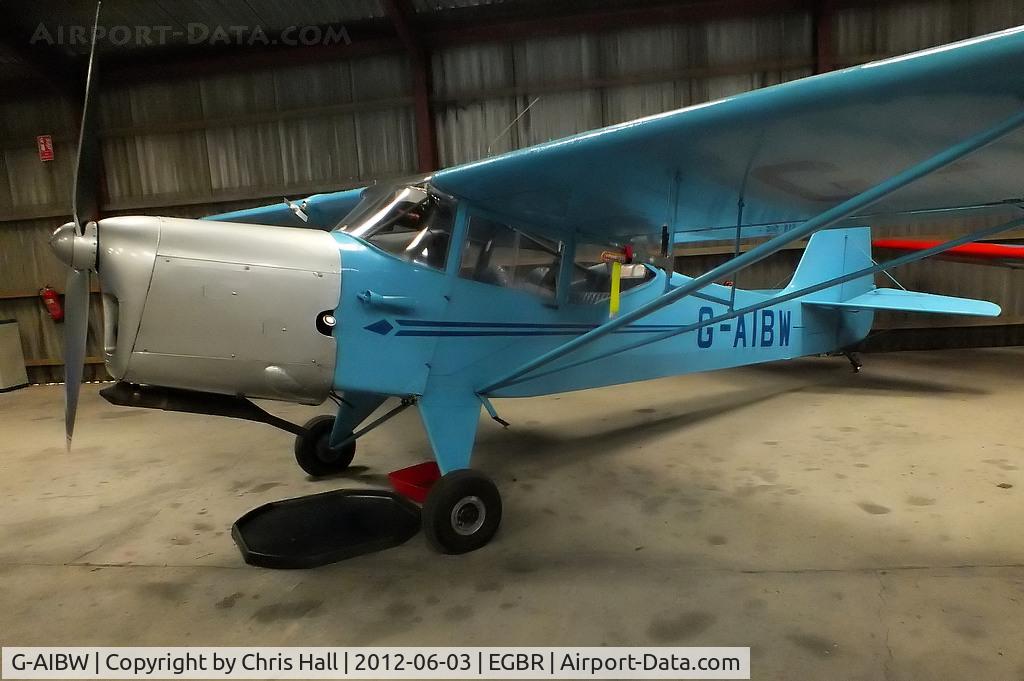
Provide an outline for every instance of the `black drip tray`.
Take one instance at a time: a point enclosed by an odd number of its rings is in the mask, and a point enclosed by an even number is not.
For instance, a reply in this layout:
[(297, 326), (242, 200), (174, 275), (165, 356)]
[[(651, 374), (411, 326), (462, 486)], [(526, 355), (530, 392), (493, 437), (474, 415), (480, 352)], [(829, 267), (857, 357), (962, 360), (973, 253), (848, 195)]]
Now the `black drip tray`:
[(419, 507), (403, 497), (388, 491), (366, 490), (338, 490), (301, 497), (272, 502), (251, 510), (236, 521), (232, 527), (232, 535), (246, 562), (256, 566), (283, 569), (311, 568), (390, 548), (404, 543), (419, 531), (421, 523)]

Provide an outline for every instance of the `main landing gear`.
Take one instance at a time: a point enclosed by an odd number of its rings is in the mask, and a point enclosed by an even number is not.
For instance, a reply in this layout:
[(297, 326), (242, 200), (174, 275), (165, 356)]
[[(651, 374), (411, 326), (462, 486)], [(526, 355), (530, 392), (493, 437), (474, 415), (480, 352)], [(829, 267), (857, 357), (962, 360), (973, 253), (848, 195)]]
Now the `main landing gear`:
[[(440, 553), (463, 554), (483, 547), (496, 535), (502, 516), (501, 497), (493, 481), (483, 473), (467, 468), (480, 412), (480, 402), (474, 398), (463, 403), (432, 403), (427, 397), (418, 403), (439, 467), (450, 472), (438, 479), (437, 467), (433, 469), (430, 479), (415, 483), (416, 492), (409, 497), (423, 503), (421, 514), (422, 528), (429, 544)], [(414, 397), (406, 398), (396, 407), (364, 427), (358, 427), (384, 402), (385, 396), (348, 393), (339, 402), (338, 416), (323, 415), (310, 420), (300, 431), (295, 440), (295, 459), (305, 472), (315, 477), (343, 472), (352, 462), (356, 447), (356, 439), (419, 401)], [(331, 447), (331, 441), (348, 444)]]
[(422, 527), (430, 545), (440, 552), (448, 554), (462, 554), (481, 548), (493, 538), (500, 524), (502, 513), (502, 503), (497, 487), (486, 475), (471, 469), (464, 469), (451, 472), (439, 479), (431, 489), (422, 510)]
[(303, 471), (314, 477), (326, 476), (342, 472), (352, 463), (356, 449), (356, 440), (352, 441), (342, 447), (331, 449), (330, 439), (336, 416), (322, 415), (309, 420), (303, 427), (309, 434), (297, 434), (294, 448), (296, 461)]

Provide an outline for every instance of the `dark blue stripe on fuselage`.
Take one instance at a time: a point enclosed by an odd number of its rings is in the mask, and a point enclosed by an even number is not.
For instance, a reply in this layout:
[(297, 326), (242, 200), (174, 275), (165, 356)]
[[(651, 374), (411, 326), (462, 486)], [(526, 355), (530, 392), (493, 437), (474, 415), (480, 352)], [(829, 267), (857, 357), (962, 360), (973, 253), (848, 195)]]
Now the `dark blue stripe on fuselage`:
[[(421, 337), (432, 336), (476, 337), (487, 336), (573, 336), (583, 332), (587, 329), (563, 330), (546, 330), (542, 329), (524, 330), (473, 330), (469, 329), (457, 330), (443, 330), (422, 329), (418, 330), (399, 330), (395, 336), (417, 336)], [(625, 329), (612, 332), (616, 334), (659, 333), (681, 328), (680, 326), (661, 328)]]
[[(580, 329), (587, 330), (597, 328), (598, 324), (541, 323), (477, 322), (449, 321), (435, 321), (400, 319), (396, 323), (401, 326), (424, 327), (455, 328), (548, 329)], [(630, 328), (660, 330), (667, 330), (680, 327), (676, 325), (630, 325)]]

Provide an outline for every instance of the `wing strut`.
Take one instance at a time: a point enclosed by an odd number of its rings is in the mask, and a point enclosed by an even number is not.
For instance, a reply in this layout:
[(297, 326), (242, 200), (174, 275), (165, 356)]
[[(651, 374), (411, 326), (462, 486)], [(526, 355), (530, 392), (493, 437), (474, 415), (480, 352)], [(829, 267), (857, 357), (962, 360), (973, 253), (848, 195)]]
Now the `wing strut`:
[(905, 170), (804, 222), (801, 226), (773, 238), (643, 305), (628, 313), (619, 316), (523, 364), (508, 374), (479, 390), (479, 394), (487, 395), (523, 376), (689, 295), (720, 278), (729, 276), (766, 258), (790, 244), (834, 224), (875, 203), (896, 191), (946, 166), (1020, 128), (1024, 123), (1024, 109), (998, 124), (972, 136)]
[(981, 239), (989, 237), (1001, 232), (1024, 226), (1024, 218), (1019, 218), (1002, 224), (981, 229), (920, 251), (916, 251), (881, 264), (877, 264), (816, 284), (791, 292), (766, 299), (757, 303), (660, 334), (585, 359), (510, 381), (504, 385), (513, 385), (567, 370), (670, 338), (685, 333), (692, 332), (707, 326), (712, 326), (761, 309), (779, 304), (863, 277), (869, 276), (927, 258), (952, 248)]

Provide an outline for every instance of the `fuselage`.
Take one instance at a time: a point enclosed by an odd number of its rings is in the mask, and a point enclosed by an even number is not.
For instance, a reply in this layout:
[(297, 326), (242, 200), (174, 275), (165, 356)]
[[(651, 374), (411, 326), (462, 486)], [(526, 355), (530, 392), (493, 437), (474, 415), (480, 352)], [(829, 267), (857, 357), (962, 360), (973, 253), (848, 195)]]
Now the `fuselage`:
[[(553, 242), (483, 219), (475, 224), (471, 206), (438, 203), (424, 209), (424, 190), (413, 188), (420, 223), (401, 233), (386, 231), (383, 241), (357, 229), (328, 231), (152, 217), (109, 218), (100, 222), (98, 270), (105, 309), (105, 353), (108, 371), (116, 380), (217, 393), (316, 404), (332, 391), (415, 397), (436, 389), (446, 393), (477, 394), (519, 366), (610, 320), (609, 267), (579, 264), (581, 253), (594, 244)], [(644, 344), (640, 344), (770, 298), (774, 293), (711, 285), (599, 339), (519, 381), (487, 392), (495, 397), (517, 397), (562, 392), (829, 352), (865, 337), (872, 323), (871, 312), (845, 312), (804, 306), (799, 298)], [(632, 265), (618, 314), (628, 313), (690, 280), (647, 265)], [(487, 232), (487, 239), (474, 241), (474, 230)], [(510, 234), (510, 246), (494, 246)]]
[[(537, 295), (534, 291), (490, 285), (459, 276), (459, 258), (450, 259), (448, 268), (441, 270), (400, 260), (342, 232), (334, 232), (343, 256), (343, 291), (338, 312), (336, 389), (402, 395), (423, 393), (431, 382), (476, 392), (522, 364), (609, 320), (609, 300), (578, 302)], [(617, 349), (725, 314), (730, 308), (731, 287), (712, 285), (604, 338), (525, 381), (494, 391), (493, 396), (514, 397), (546, 394), (785, 359), (831, 351), (862, 339), (870, 328), (873, 316), (868, 312), (854, 314), (805, 308), (798, 299), (615, 354)], [(666, 291), (666, 272), (648, 266), (650, 278), (622, 294), (620, 315), (651, 301)], [(736, 290), (732, 306), (740, 308), (766, 300), (772, 293)], [(669, 284), (675, 288), (689, 279), (673, 273)]]

